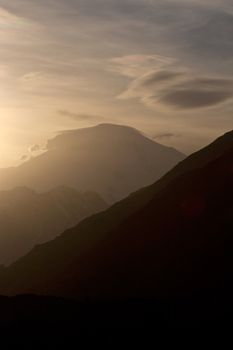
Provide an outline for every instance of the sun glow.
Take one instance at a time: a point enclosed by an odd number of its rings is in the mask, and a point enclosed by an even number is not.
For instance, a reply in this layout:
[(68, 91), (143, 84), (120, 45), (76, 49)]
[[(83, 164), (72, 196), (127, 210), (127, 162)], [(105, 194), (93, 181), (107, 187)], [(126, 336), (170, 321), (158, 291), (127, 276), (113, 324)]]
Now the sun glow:
[(31, 145), (43, 142), (59, 130), (75, 129), (104, 122), (112, 122), (131, 125), (143, 131), (150, 136), (165, 134), (171, 136), (163, 139), (165, 144), (179, 149), (187, 154), (203, 146), (221, 134), (232, 128), (233, 81), (232, 77), (232, 65), (229, 57), (232, 51), (231, 28), (231, 7), (228, 0), (221, 0), (221, 12), (215, 4), (220, 4), (220, 0), (186, 1), (177, 0), (167, 1), (116, 1), (100, 0), (104, 5), (102, 10), (95, 0), (75, 1), (18, 0), (12, 1), (0, 0), (0, 152), (1, 156), (0, 165), (12, 165), (18, 162)]

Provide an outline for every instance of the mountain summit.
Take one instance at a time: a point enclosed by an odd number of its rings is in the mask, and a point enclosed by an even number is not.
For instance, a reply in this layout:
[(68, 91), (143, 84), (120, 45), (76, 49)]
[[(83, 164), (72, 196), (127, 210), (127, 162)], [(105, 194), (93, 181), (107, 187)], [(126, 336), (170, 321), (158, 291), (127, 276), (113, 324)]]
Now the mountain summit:
[(54, 187), (69, 186), (80, 191), (93, 191), (100, 194), (108, 203), (112, 203), (121, 199), (140, 188), (153, 183), (184, 158), (184, 155), (174, 149), (159, 144), (148, 138), (134, 128), (119, 125), (107, 124), (101, 124), (97, 126), (64, 132), (57, 136), (53, 139), (48, 141), (46, 152), (30, 160), (15, 168), (1, 169), (0, 174), (0, 189), (10, 189), (20, 186), (26, 186), (39, 191), (47, 191)]

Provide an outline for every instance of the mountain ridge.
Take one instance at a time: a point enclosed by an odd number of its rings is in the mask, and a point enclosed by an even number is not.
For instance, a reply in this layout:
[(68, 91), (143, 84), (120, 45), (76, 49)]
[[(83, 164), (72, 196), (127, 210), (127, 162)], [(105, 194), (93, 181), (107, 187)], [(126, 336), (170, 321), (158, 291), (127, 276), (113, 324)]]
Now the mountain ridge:
[(64, 231), (67, 228), (74, 226), (84, 218), (92, 214), (107, 208), (107, 204), (98, 194), (91, 192), (80, 193), (73, 188), (63, 187), (53, 189), (45, 193), (38, 193), (34, 190), (26, 187), (17, 187), (10, 191), (0, 191), (0, 224), (1, 228), (0, 243), (0, 264), (10, 264), (31, 249), (37, 244), (48, 241)]
[(168, 147), (159, 144), (145, 136), (137, 130), (130, 127), (114, 125), (103, 124), (98, 126), (69, 131), (62, 133), (47, 143), (47, 151), (40, 155), (27, 161), (18, 167), (0, 170), (0, 189), (9, 189), (20, 186), (26, 186), (41, 192), (47, 191), (53, 187), (58, 187), (63, 185), (67, 185), (80, 191), (92, 191), (100, 194), (106, 202), (111, 204), (120, 200), (141, 187), (152, 183), (163, 175), (176, 164), (185, 157), (182, 153)]
[[(95, 293), (106, 296), (107, 291), (112, 282), (112, 290), (122, 288), (129, 283), (134, 283), (134, 291), (138, 288), (135, 277), (135, 266), (150, 258), (153, 263), (157, 261), (150, 249), (154, 248), (159, 257), (163, 251), (159, 252), (152, 238), (150, 230), (155, 227), (155, 237), (170, 237), (172, 243), (170, 248), (177, 245), (172, 237), (178, 234), (177, 239), (181, 246), (185, 244), (186, 249), (192, 249), (183, 231), (187, 226), (193, 240), (193, 247), (199, 251), (198, 240), (207, 249), (200, 236), (194, 239), (195, 235), (194, 228), (202, 234), (201, 219), (206, 228), (206, 239), (211, 241), (210, 230), (220, 230), (218, 220), (226, 226), (225, 238), (229, 240), (228, 233), (230, 228), (224, 206), (221, 204), (224, 197), (230, 209), (232, 195), (233, 144), (232, 133), (229, 144), (223, 135), (212, 148), (212, 158), (204, 157), (209, 151), (209, 146), (199, 152), (200, 160), (200, 167), (196, 163), (194, 171), (190, 165), (190, 160), (185, 160), (155, 184), (139, 191), (105, 211), (83, 221), (76, 227), (67, 231), (55, 240), (36, 248), (23, 258), (2, 272), (0, 292), (4, 293), (4, 286), (9, 286), (7, 291), (11, 296), (15, 293), (27, 293), (52, 294), (60, 296), (83, 296), (88, 295), (93, 297)], [(129, 258), (131, 253), (137, 256), (131, 264), (127, 263), (122, 266), (119, 262)], [(168, 271), (164, 276), (171, 278), (166, 262), (161, 258), (160, 264), (165, 264), (161, 271)], [(127, 237), (138, 238), (134, 247), (127, 241)], [(182, 270), (186, 265), (180, 261), (177, 265), (182, 267), (177, 273), (182, 274)], [(117, 244), (113, 244), (114, 238), (124, 237)], [(162, 246), (167, 247), (167, 243), (160, 238)], [(219, 206), (219, 213), (215, 210), (216, 202)], [(163, 275), (158, 272), (157, 278), (161, 279)], [(141, 281), (141, 286), (146, 286), (146, 281)], [(145, 274), (140, 266), (141, 277)], [(147, 245), (146, 234), (151, 243)], [(217, 200), (222, 192), (221, 202)], [(146, 248), (150, 254), (143, 254)], [(113, 263), (111, 259), (115, 259), (119, 263)], [(187, 259), (187, 267), (192, 263)], [(210, 220), (211, 214), (213, 218), (213, 225)], [(173, 265), (169, 265), (169, 269), (173, 270)], [(215, 247), (216, 239), (211, 244)], [(176, 256), (172, 249), (171, 256)], [(174, 231), (174, 235), (170, 236), (170, 232)], [(203, 263), (207, 263), (202, 255)], [(190, 256), (185, 252), (186, 259)], [(226, 191), (225, 184), (229, 185)], [(119, 251), (115, 252), (117, 246)], [(129, 269), (133, 269), (130, 274)]]

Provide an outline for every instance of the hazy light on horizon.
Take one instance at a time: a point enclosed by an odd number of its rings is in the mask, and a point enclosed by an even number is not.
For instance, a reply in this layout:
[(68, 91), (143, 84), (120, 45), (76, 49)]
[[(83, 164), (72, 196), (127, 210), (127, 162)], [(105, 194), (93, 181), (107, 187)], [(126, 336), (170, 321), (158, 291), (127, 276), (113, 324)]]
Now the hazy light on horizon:
[(0, 167), (14, 165), (22, 161), (24, 155), (30, 155), (29, 149), (33, 145), (40, 144), (60, 130), (80, 128), (106, 122), (131, 125), (154, 137), (159, 134), (158, 141), (188, 153), (204, 145), (233, 126), (232, 108), (233, 104), (233, 6), (231, 0), (187, 0), (49, 0), (16, 0), (12, 2), (0, 0), (0, 163)]

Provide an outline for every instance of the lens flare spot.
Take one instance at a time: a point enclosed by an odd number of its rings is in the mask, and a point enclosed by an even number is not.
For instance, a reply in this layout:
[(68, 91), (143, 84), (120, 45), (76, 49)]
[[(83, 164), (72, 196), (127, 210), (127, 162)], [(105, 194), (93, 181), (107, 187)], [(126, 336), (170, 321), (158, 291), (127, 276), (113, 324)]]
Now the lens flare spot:
[(205, 197), (199, 194), (195, 194), (184, 200), (181, 206), (183, 213), (186, 217), (190, 218), (194, 218), (200, 216), (205, 210), (206, 206), (206, 202)]

